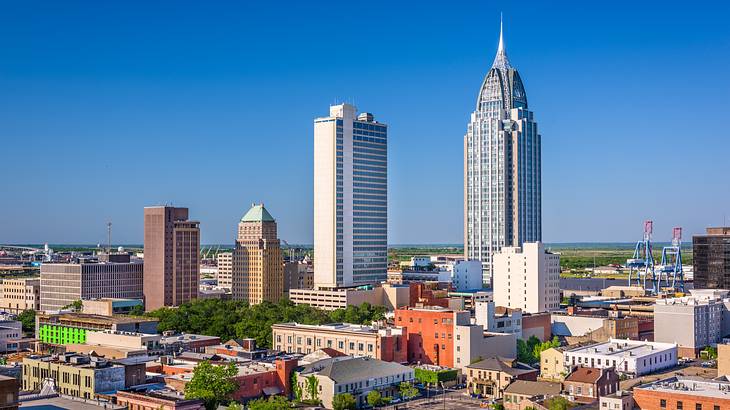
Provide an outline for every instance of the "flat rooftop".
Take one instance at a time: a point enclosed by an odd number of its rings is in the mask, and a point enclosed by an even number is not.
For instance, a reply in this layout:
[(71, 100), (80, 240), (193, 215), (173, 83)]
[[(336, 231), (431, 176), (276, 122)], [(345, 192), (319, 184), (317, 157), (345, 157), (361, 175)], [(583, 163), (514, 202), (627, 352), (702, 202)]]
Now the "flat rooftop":
[(666, 343), (638, 341), (625, 339), (609, 339), (609, 341), (596, 344), (588, 345), (566, 350), (566, 353), (586, 354), (621, 357), (640, 357), (652, 354), (661, 351), (676, 348), (676, 344)]
[(698, 377), (682, 376), (676, 376), (670, 378), (664, 379), (647, 384), (635, 387), (634, 390), (646, 390), (660, 392), (704, 397), (709, 398), (726, 399), (730, 399), (730, 382), (703, 379)]
[(49, 320), (53, 319), (58, 320), (59, 323), (66, 322), (84, 322), (105, 325), (124, 323), (157, 322), (157, 319), (120, 315), (107, 316), (81, 313), (76, 313), (69, 312), (65, 313), (50, 314), (46, 313), (38, 313), (37, 316), (40, 320)]
[(330, 330), (343, 332), (362, 333), (373, 334), (378, 333), (378, 329), (368, 325), (364, 325), (345, 323), (332, 323), (320, 325), (311, 325), (294, 322), (284, 323), (274, 324), (275, 327), (289, 327), (308, 330)]

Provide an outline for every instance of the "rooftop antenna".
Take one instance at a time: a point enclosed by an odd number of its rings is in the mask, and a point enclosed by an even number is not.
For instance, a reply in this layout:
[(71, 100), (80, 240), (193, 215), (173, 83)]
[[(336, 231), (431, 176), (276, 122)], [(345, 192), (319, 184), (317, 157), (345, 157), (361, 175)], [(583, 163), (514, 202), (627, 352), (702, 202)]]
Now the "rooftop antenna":
[(111, 222), (107, 222), (108, 238), (108, 246), (107, 251), (110, 255), (111, 253), (111, 242), (112, 228), (112, 224)]

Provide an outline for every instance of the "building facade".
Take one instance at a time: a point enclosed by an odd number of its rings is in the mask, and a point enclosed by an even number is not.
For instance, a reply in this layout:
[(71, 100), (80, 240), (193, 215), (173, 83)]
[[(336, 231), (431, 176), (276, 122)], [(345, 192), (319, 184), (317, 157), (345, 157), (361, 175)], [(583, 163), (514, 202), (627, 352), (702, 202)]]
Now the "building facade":
[(730, 289), (730, 227), (712, 227), (706, 229), (706, 235), (693, 235), (693, 260), (694, 288)]
[(537, 380), (538, 371), (523, 363), (498, 357), (492, 357), (468, 365), (465, 368), (468, 392), (477, 394), (494, 399), (501, 399), (505, 390), (510, 384), (518, 380), (535, 381)]
[(334, 349), (347, 355), (364, 356), (382, 360), (404, 363), (408, 361), (407, 352), (408, 346), (407, 335), (402, 328), (380, 328), (364, 325), (342, 323), (323, 325), (307, 325), (295, 323), (284, 323), (272, 325), (273, 337), (273, 346), (275, 350), (291, 353), (310, 354), (320, 349)]
[(480, 260), (483, 265), (485, 283), (489, 283), (492, 269), (492, 255), (505, 246), (521, 246), (525, 242), (541, 241), (541, 140), (533, 114), (528, 108), (526, 93), (518, 71), (511, 65), (506, 54), (501, 28), (500, 39), (496, 57), (482, 84), (464, 139), (464, 172), (465, 258)]
[(23, 361), (23, 390), (38, 391), (45, 380), (50, 379), (54, 380), (57, 391), (62, 394), (87, 399), (94, 399), (96, 393), (111, 392), (125, 388), (125, 370), (124, 366), (113, 364), (104, 359), (93, 357), (71, 354), (56, 356), (25, 357)]
[[(729, 313), (728, 308), (727, 291), (718, 290), (709, 292), (693, 290), (692, 295), (678, 298), (657, 299), (654, 306), (654, 341), (678, 344), (680, 356), (694, 358), (705, 347), (718, 343), (726, 334), (723, 330), (723, 325), (727, 325), (728, 319), (723, 318)], [(676, 331), (682, 329), (681, 333)]]
[(600, 369), (614, 368), (620, 374), (636, 377), (660, 370), (674, 367), (678, 364), (677, 344), (619, 339), (611, 339), (606, 342), (578, 347), (564, 350), (564, 362), (567, 370), (578, 366)]
[(284, 262), (284, 291), (288, 293), (290, 289), (312, 289), (314, 286), (314, 272), (310, 264), (301, 261), (297, 262)]
[(221, 252), (216, 255), (218, 272), (217, 270), (217, 285), (222, 288), (231, 289), (232, 287), (233, 263), (233, 252)]
[(46, 311), (60, 310), (78, 300), (105, 298), (119, 298), (142, 299), (143, 295), (143, 264), (138, 262), (130, 261), (128, 254), (124, 262), (100, 262), (95, 259), (81, 260), (76, 263), (42, 263), (41, 268), (40, 288), (41, 310)]
[(559, 277), (560, 273), (560, 255), (547, 251), (541, 242), (524, 243), (522, 247), (506, 247), (493, 255), (493, 297), (496, 305), (521, 310), (527, 313), (537, 313), (559, 309), (560, 301)]
[(2, 280), (2, 299), (0, 299), (0, 310), (12, 313), (20, 313), (25, 310), (40, 310), (40, 278), (6, 278)]
[(330, 116), (314, 119), (314, 243), (315, 265), (314, 282), (317, 287), (329, 288), (375, 283), (386, 280), (387, 264), (387, 125), (374, 120), (373, 114), (366, 113), (356, 114), (356, 108), (348, 104), (330, 106)]
[(164, 206), (157, 206), (144, 208), (144, 289), (145, 309), (149, 311), (166, 306), (177, 306), (198, 297), (200, 272), (200, 234), (199, 221), (188, 221), (188, 208), (183, 208)]
[(258, 304), (264, 301), (278, 302), (284, 293), (284, 281), (283, 266), (280, 243), (277, 237), (277, 225), (274, 219), (262, 204), (252, 204), (251, 208), (241, 219), (238, 225), (238, 231), (233, 260), (232, 293), (234, 299), (247, 301), (251, 304)]
[(157, 332), (158, 320), (139, 317), (117, 316), (107, 316), (73, 313), (50, 314), (46, 313), (38, 313), (36, 317), (35, 336), (41, 343), (52, 345), (81, 344), (86, 342), (86, 335), (88, 331), (115, 331), (139, 333), (153, 334)]
[(568, 395), (571, 400), (580, 403), (592, 403), (604, 396), (613, 394), (619, 390), (619, 376), (613, 367), (603, 368), (578, 367), (566, 377), (563, 383), (564, 394)]
[(633, 388), (633, 399), (637, 407), (642, 410), (657, 410), (678, 409), (691, 410), (695, 409), (708, 410), (721, 410), (730, 409), (730, 396), (728, 392), (730, 388), (730, 382), (719, 380), (710, 380), (697, 377), (683, 376), (679, 375), (639, 386)]

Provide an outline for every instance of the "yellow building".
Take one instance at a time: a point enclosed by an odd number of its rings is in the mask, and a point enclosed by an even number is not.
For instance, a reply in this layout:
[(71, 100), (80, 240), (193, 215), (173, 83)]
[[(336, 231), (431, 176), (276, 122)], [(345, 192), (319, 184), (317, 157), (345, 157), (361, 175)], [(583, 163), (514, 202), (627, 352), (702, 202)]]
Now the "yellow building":
[(94, 399), (95, 393), (119, 390), (125, 388), (125, 368), (120, 365), (116, 365), (100, 358), (71, 354), (56, 356), (31, 356), (23, 359), (22, 368), (22, 391), (39, 391), (46, 379), (52, 379), (58, 393), (88, 399)]
[(266, 301), (277, 302), (284, 294), (284, 276), (280, 242), (277, 236), (277, 226), (275, 220), (262, 204), (253, 204), (251, 208), (240, 220), (233, 262), (232, 287), (232, 294), (234, 299), (246, 300), (251, 304), (257, 304)]
[(13, 313), (20, 313), (25, 310), (40, 310), (40, 278), (7, 278), (2, 280), (2, 298), (0, 298), (0, 309)]
[(544, 380), (558, 381), (563, 380), (566, 374), (564, 363), (564, 354), (562, 348), (550, 348), (540, 352), (540, 378)]
[(718, 356), (717, 360), (718, 376), (730, 376), (730, 344), (723, 344), (717, 343), (717, 352)]

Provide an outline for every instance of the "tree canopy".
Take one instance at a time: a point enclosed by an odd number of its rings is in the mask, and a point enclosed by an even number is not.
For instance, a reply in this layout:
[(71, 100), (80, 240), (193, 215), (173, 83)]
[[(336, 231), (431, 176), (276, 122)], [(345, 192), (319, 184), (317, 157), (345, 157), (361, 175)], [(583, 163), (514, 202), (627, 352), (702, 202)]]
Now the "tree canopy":
[(560, 346), (560, 340), (556, 337), (549, 341), (543, 342), (533, 335), (526, 341), (522, 339), (517, 339), (517, 359), (521, 362), (531, 364), (539, 362), (541, 352), (547, 349)]
[(341, 393), (343, 394), (338, 394), (334, 396), (332, 402), (332, 406), (334, 410), (356, 410), (356, 401), (352, 394), (348, 393)]
[(271, 396), (267, 399), (263, 398), (256, 399), (249, 402), (248, 405), (249, 410), (283, 410), (291, 408), (291, 404), (285, 397), (281, 396)]
[(373, 407), (376, 407), (382, 404), (382, 396), (380, 392), (376, 390), (372, 390), (367, 394), (367, 398), (366, 399), (368, 404)]
[(321, 324), (335, 322), (347, 322), (359, 324), (366, 324), (384, 317), (385, 308), (364, 303), (360, 306), (354, 306), (329, 312), (306, 305), (297, 305), (288, 300), (283, 299), (277, 303), (265, 302), (251, 306), (246, 302), (237, 300), (197, 299), (183, 304), (176, 308), (162, 308), (148, 313), (145, 315), (159, 319), (158, 331), (174, 330), (181, 332), (219, 336), (224, 342), (233, 338), (251, 337), (256, 339), (258, 346), (272, 348), (272, 339), (271, 325), (276, 323), (295, 322), (306, 324)]
[(218, 404), (227, 400), (231, 394), (238, 390), (238, 385), (233, 378), (239, 373), (234, 363), (230, 363), (225, 366), (214, 365), (207, 361), (203, 361), (198, 364), (193, 371), (193, 377), (185, 386), (185, 399), (201, 399), (209, 410), (217, 408)]
[(32, 310), (25, 310), (18, 314), (17, 319), (19, 321), (22, 323), (22, 330), (26, 332), (34, 332), (35, 328), (35, 321), (36, 311), (31, 309)]

